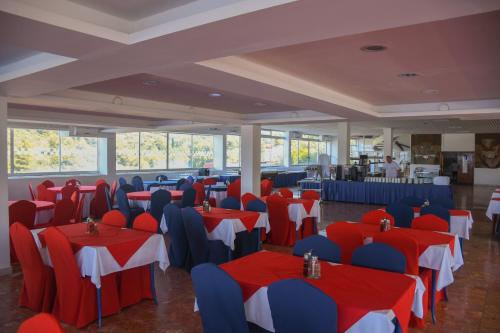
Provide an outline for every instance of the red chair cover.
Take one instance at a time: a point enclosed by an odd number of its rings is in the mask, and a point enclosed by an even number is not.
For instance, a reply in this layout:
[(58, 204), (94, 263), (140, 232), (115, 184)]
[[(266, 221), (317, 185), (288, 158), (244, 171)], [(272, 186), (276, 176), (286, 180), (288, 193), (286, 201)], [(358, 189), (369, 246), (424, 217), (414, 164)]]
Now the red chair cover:
[(102, 178), (97, 180), (96, 179), (95, 185), (96, 187), (101, 184), (104, 183), (106, 183), (106, 180)]
[(145, 212), (136, 217), (133, 222), (133, 229), (135, 229), (149, 232), (156, 233), (158, 229), (158, 223), (154, 217), (150, 214), (146, 212)]
[(380, 225), (380, 221), (385, 218), (389, 219), (391, 226), (394, 226), (395, 222), (394, 217), (388, 213), (382, 210), (378, 209), (377, 210), (373, 210), (366, 213), (361, 217), (361, 222), (363, 223)]
[(104, 224), (123, 228), (126, 227), (127, 222), (127, 218), (118, 210), (113, 210), (106, 212), (103, 216), (101, 222)]
[(345, 264), (350, 264), (353, 251), (358, 247), (363, 245), (363, 236), (355, 224), (350, 223), (346, 222), (337, 222), (330, 225), (326, 228), (327, 236), (328, 238), (338, 244), (341, 249), (341, 262)]
[(12, 241), (12, 245), (16, 252), (21, 268), (23, 275), (23, 286), (20, 293), (19, 302), (19, 306), (27, 307), (36, 312), (51, 312), (55, 294), (55, 282), (53, 270), (49, 267), (44, 265), (32, 235), (30, 231), (25, 226), (17, 222), (10, 226), (10, 236)]
[(65, 185), (68, 186), (72, 186), (76, 187), (80, 185), (82, 183), (77, 179), (73, 179), (75, 178), (71, 179), (70, 179), (66, 181)]
[(64, 333), (64, 331), (57, 319), (52, 315), (46, 313), (42, 313), (34, 316), (28, 319), (21, 324), (17, 332), (18, 333), (37, 333), (41, 332), (48, 333)]
[(36, 214), (36, 204), (30, 201), (24, 200), (20, 200), (16, 202), (9, 205), (9, 223), (10, 225), (16, 222), (20, 222), (21, 223), (28, 228), (33, 228), (34, 223)]
[(413, 219), (411, 226), (412, 229), (418, 229), (435, 231), (448, 232), (449, 230), (448, 222), (435, 215), (431, 214), (425, 214), (427, 215), (420, 216)]
[(246, 209), (247, 204), (252, 201), (258, 199), (254, 194), (248, 192), (244, 194), (243, 194), (241, 198), (242, 204), (244, 209)]
[[(74, 256), (70, 242), (64, 234), (55, 227), (49, 227), (45, 232), (45, 239), (54, 269), (57, 289), (53, 313), (59, 320), (75, 326), (78, 328), (84, 327), (97, 319), (97, 301), (95, 285), (91, 282), (89, 278), (82, 278)], [(110, 274), (101, 277), (102, 309), (102, 315), (105, 316), (117, 313), (120, 309), (118, 293), (116, 282), (116, 274)]]
[(230, 183), (227, 187), (227, 195), (228, 197), (232, 197), (237, 199), (240, 200), (241, 194), (241, 181), (240, 179), (236, 179), (233, 183)]
[(317, 191), (311, 190), (306, 190), (301, 193), (301, 198), (303, 199), (320, 200), (320, 195)]
[(268, 179), (265, 179), (261, 181), (261, 197), (268, 196), (270, 196), (272, 192), (273, 183), (272, 181)]
[(287, 188), (282, 188), (278, 189), (278, 191), (281, 195), (282, 197), (287, 198), (293, 198), (293, 192), (291, 191)]
[(35, 201), (36, 199), (37, 201), (36, 196), (31, 183), (29, 185), (29, 189), (31, 200)]
[(111, 186), (110, 197), (111, 205), (115, 205), (114, 204), (115, 195), (117, 187), (117, 184), (116, 180), (114, 181), (113, 182)]
[(268, 236), (268, 242), (272, 244), (286, 246), (292, 246), (295, 244), (296, 236), (295, 223), (289, 219), (288, 208), (288, 203), (286, 199), (278, 195), (272, 195), (267, 198), (268, 211), (271, 230)]
[(42, 184), (39, 184), (37, 187), (37, 194), (38, 200), (43, 201), (47, 201), (51, 202), (56, 203), (56, 201), (57, 193), (52, 191), (48, 191), (46, 186)]
[(104, 182), (96, 186), (96, 190), (93, 199), (91, 200), (90, 211), (92, 216), (99, 219), (108, 211), (107, 194), (107, 190), (109, 190), (109, 185)]
[(62, 199), (71, 199), (72, 195), (73, 197), (74, 192), (78, 192), (78, 187), (69, 185), (65, 185), (67, 186), (62, 187), (61, 191), (61, 195)]
[(64, 199), (57, 202), (55, 208), (54, 213), (54, 217), (51, 223), (53, 225), (63, 225), (71, 223), (71, 221), (74, 217), (75, 209), (73, 201), (72, 201), (68, 199)]
[(53, 181), (49, 180), (46, 180), (41, 183), (41, 184), (45, 186), (46, 188), (50, 188), (55, 186), (55, 183)]
[(203, 184), (199, 182), (195, 182), (192, 186), (194, 190), (195, 188), (196, 193), (194, 205), (201, 205), (205, 199), (205, 193), (204, 186)]
[(217, 179), (215, 178), (205, 178), (204, 180), (203, 178), (202, 184), (205, 186), (212, 185), (216, 185), (217, 181)]
[(82, 222), (82, 218), (84, 201), (83, 199), (79, 199), (77, 208), (76, 208), (74, 216), (74, 221), (75, 223), (79, 223)]

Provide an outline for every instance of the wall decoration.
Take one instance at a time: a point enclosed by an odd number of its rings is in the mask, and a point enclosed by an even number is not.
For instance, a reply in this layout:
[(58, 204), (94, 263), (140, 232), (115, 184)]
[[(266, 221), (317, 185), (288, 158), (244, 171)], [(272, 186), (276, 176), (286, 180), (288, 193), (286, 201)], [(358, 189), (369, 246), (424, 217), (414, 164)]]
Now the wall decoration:
[(500, 133), (485, 133), (481, 134), (475, 134), (475, 153), (476, 157), (475, 162), (475, 168), (500, 168)]
[(411, 137), (411, 164), (428, 164), (435, 165), (439, 164), (439, 159), (441, 151), (441, 134), (413, 134)]

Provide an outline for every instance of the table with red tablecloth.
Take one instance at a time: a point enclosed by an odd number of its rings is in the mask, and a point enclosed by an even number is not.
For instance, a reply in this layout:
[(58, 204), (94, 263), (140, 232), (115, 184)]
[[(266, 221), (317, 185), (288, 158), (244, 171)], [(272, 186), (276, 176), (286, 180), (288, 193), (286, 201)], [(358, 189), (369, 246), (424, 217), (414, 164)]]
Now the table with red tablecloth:
[[(423, 297), (423, 293), (417, 292), (417, 280), (412, 277), (402, 274), (354, 266), (321, 262), (321, 278), (316, 280), (312, 279), (305, 279), (337, 302), (338, 332), (365, 332), (378, 333), (394, 331), (393, 318), (397, 318), (404, 332), (407, 331), (411, 310), (416, 298)], [(267, 293), (267, 289), (270, 284), (277, 281), (290, 278), (304, 279), (303, 274), (303, 258), (275, 252), (263, 251), (220, 265), (241, 287), (244, 300), (246, 319), (274, 333), (274, 328)]]
[[(113, 273), (158, 262), (160, 267), (164, 272), (169, 265), (169, 261), (165, 243), (162, 235), (136, 230), (116, 227), (98, 223), (98, 234), (88, 234), (86, 222), (56, 227), (68, 237), (74, 252), (82, 277), (89, 276), (98, 289), (101, 285), (101, 277)], [(44, 263), (51, 266), (50, 258), (45, 244), (44, 229), (33, 229), (32, 233)]]
[[(80, 196), (79, 200), (84, 200), (82, 212), (82, 217), (86, 217), (90, 216), (90, 206), (96, 190), (96, 186), (92, 185), (81, 185), (77, 188), (79, 189)], [(61, 191), (63, 187), (51, 187), (46, 190), (51, 191), (56, 193), (56, 199), (61, 201), (62, 197)]]
[(296, 226), (296, 230), (300, 230), (302, 223), (305, 218), (311, 217), (316, 218), (318, 223), (321, 215), (319, 200), (304, 199), (292, 198), (287, 199), (288, 205), (289, 220), (295, 222)]
[[(152, 191), (145, 191), (131, 192), (127, 193), (128, 200), (131, 207), (140, 207), (147, 211), (150, 209), (151, 199), (152, 194), (154, 190)], [(174, 201), (181, 200), (182, 198), (183, 191), (177, 190), (173, 190), (168, 192), (172, 193), (171, 194), (171, 200)]]
[[(54, 211), (55, 205), (53, 202), (47, 201), (42, 201), (36, 200), (34, 201), (29, 201), (36, 205), (36, 211), (34, 223), (34, 226), (41, 224), (45, 224), (50, 222), (54, 216)], [(8, 201), (9, 206), (18, 201)]]

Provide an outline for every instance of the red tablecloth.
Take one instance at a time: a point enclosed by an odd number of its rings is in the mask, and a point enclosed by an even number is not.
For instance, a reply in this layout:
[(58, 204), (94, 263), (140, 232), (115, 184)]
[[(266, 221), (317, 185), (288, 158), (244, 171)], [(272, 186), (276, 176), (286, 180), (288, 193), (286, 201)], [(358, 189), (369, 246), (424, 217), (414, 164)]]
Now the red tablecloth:
[[(345, 332), (356, 322), (369, 312), (380, 310), (393, 310), (401, 325), (403, 332), (407, 330), (416, 284), (415, 280), (402, 274), (364, 268), (347, 265), (331, 265), (322, 261), (321, 266), (321, 278), (317, 280), (307, 279), (307, 282), (315, 286), (336, 301), (338, 309), (338, 332)], [(237, 281), (242, 289), (244, 300), (248, 300), (260, 288), (269, 286), (273, 282), (289, 278), (295, 278), (302, 279), (303, 258), (274, 252), (262, 251), (222, 265), (220, 266)]]
[[(31, 201), (31, 202), (35, 203), (37, 211), (53, 209), (55, 206), (56, 205), (52, 202), (46, 201)], [(8, 201), (8, 205), (10, 206), (12, 204), (18, 202), (16, 201)]]
[[(130, 229), (124, 229), (103, 224), (98, 224), (99, 233), (96, 235), (87, 234), (87, 225), (84, 223), (77, 224), (67, 225), (56, 227), (60, 230), (67, 236), (75, 253), (85, 246), (100, 247), (106, 247), (118, 263), (119, 265), (124, 266), (133, 254), (143, 245), (145, 241), (151, 237), (152, 233)], [(41, 244), (45, 246), (44, 230), (38, 234)]]
[[(127, 196), (129, 200), (148, 201), (150, 201), (152, 193), (149, 191), (140, 191), (138, 192), (133, 192), (127, 193)], [(182, 198), (183, 191), (175, 190), (173, 190), (168, 192), (172, 193), (171, 194), (171, 199), (174, 200), (181, 200)]]
[(314, 204), (315, 200), (307, 199), (291, 198), (287, 199), (287, 200), (289, 204), (298, 203), (303, 205), (307, 213), (309, 215)]
[(256, 224), (259, 218), (260, 214), (257, 212), (226, 209), (213, 207), (210, 212), (204, 212), (201, 207), (197, 207), (198, 212), (203, 216), (204, 223), (208, 233), (211, 233), (219, 224), (222, 220), (227, 219), (239, 219), (248, 231), (252, 231)]
[[(92, 193), (96, 191), (96, 186), (94, 185), (80, 185), (79, 188), (80, 193)], [(52, 188), (47, 188), (47, 190), (52, 191), (58, 193), (60, 193), (62, 189), (62, 187), (50, 187)]]

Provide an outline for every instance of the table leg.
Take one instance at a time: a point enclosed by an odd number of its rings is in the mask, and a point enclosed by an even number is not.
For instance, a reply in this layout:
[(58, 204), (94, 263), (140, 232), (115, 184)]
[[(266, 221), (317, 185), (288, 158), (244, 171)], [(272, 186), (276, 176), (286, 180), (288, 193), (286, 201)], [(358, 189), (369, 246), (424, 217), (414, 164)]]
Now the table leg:
[(434, 270), (432, 270), (432, 277), (431, 281), (432, 285), (431, 292), (431, 311), (432, 321), (434, 325), (436, 321), (435, 313), (435, 309), (436, 283), (436, 271)]
[(151, 263), (150, 266), (150, 284), (151, 292), (153, 299), (154, 303), (157, 305), (158, 303), (156, 294), (155, 283), (155, 277), (154, 275), (155, 271), (154, 267), (154, 263)]
[(97, 298), (98, 316), (98, 327), (101, 328), (102, 326), (102, 301), (101, 292), (101, 288), (96, 288), (97, 294)]

